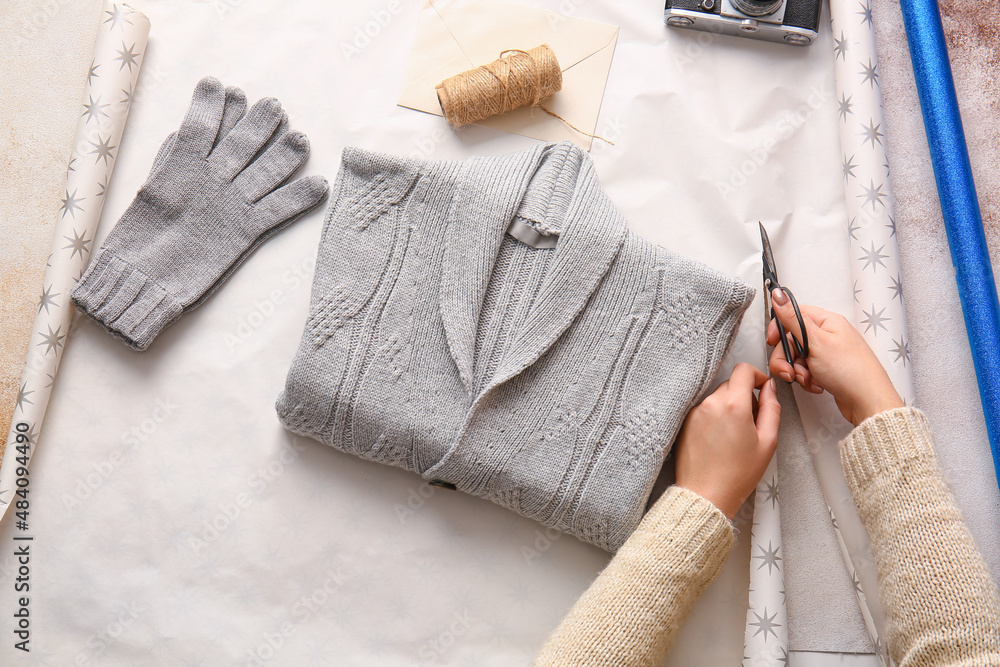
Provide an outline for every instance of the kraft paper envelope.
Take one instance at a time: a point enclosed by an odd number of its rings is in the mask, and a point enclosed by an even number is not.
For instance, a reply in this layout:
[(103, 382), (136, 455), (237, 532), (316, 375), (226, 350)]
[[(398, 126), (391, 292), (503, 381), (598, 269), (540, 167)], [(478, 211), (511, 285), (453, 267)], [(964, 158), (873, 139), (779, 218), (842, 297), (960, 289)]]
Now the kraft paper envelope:
[[(553, 49), (563, 72), (563, 89), (544, 102), (545, 106), (581, 130), (594, 135), (606, 83), (619, 31), (618, 27), (500, 0), (428, 0), (419, 17), (413, 46), (398, 105), (443, 116), (435, 88), (443, 79), (496, 60), (507, 49), (527, 50), (545, 43)], [(483, 120), (479, 124), (547, 141), (570, 140), (588, 150), (593, 139), (575, 131), (540, 109), (523, 108)]]

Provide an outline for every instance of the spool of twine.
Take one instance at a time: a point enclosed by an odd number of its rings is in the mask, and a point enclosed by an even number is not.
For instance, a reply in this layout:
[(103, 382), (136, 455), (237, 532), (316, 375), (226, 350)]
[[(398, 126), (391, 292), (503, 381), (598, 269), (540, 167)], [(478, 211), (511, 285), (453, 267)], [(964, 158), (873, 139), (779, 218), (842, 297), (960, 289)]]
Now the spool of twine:
[(613, 144), (602, 137), (580, 130), (561, 116), (546, 108), (541, 102), (562, 88), (562, 74), (555, 54), (549, 46), (544, 44), (529, 50), (509, 49), (502, 52), (497, 60), (446, 79), (436, 87), (439, 101), (445, 117), (452, 126), (458, 127), (529, 105), (538, 107), (578, 133)]
[(446, 119), (454, 126), (458, 127), (524, 106), (540, 106), (540, 101), (561, 90), (562, 84), (562, 74), (555, 54), (548, 45), (542, 45), (526, 51), (511, 49), (503, 52), (497, 60), (446, 79), (436, 87), (438, 98)]

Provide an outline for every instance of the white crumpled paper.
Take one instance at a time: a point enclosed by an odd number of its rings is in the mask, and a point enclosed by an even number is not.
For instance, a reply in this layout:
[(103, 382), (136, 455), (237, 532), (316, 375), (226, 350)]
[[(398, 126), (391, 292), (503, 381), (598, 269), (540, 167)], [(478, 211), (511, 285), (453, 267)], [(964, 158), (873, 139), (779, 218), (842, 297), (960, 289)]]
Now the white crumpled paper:
[[(32, 464), (38, 578), (33, 631), (51, 664), (180, 663), (294, 665), (524, 665), (607, 561), (607, 554), (477, 498), (428, 486), (414, 474), (359, 459), (282, 430), (272, 409), (305, 322), (322, 211), (316, 211), (266, 242), (208, 301), (164, 332), (146, 353), (134, 353), (85, 320), (67, 342), (43, 435)], [(782, 278), (801, 301), (851, 313), (850, 273), (829, 32), (807, 49), (665, 28), (661, 6), (550, 0), (537, 7), (622, 27), (595, 131), (616, 144), (595, 143), (592, 154), (602, 184), (636, 233), (759, 286), (761, 272), (758, 219), (768, 226)], [(421, 8), (403, 3), (237, 0), (170, 2), (134, 0), (156, 26), (96, 240), (99, 245), (143, 182), (162, 139), (179, 126), (197, 79), (210, 74), (245, 89), (251, 99), (274, 95), (288, 111), (292, 127), (308, 134), (313, 151), (305, 172), (335, 177), (342, 147), (350, 145), (423, 159), (456, 159), (521, 150), (535, 140), (475, 125), (453, 132), (441, 118), (395, 106)], [(750, 556), (745, 515), (740, 540), (723, 573), (696, 605), (670, 658), (672, 666), (736, 664), (742, 654)], [(764, 364), (763, 305), (752, 304), (723, 374), (739, 359)], [(0, 605), (11, 608), (13, 556), (0, 559)], [(825, 608), (856, 604), (848, 583), (843, 599), (824, 600)], [(835, 627), (828, 651), (854, 640)], [(0, 663), (23, 656), (3, 642)], [(843, 568), (837, 552), (817, 556)]]

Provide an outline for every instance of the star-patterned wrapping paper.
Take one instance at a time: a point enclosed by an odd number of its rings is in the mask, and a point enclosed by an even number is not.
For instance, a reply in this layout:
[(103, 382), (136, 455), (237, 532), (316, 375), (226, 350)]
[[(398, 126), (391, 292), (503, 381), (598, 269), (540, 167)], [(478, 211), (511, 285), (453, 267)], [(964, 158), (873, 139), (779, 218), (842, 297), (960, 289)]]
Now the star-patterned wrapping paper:
[[(847, 227), (852, 262), (850, 274), (854, 304), (854, 322), (880, 360), (906, 404), (914, 404), (914, 388), (909, 359), (908, 337), (888, 163), (884, 142), (882, 102), (870, 0), (831, 0), (831, 23), (834, 40), (833, 53)], [(819, 442), (812, 449), (820, 482), (844, 559), (855, 589), (861, 612), (882, 665), (893, 665), (883, 638), (884, 616), (879, 602), (877, 574), (871, 548), (842, 473), (836, 448), (828, 445), (847, 434), (837, 408), (830, 400), (820, 402), (798, 390), (796, 395), (808, 433), (818, 434)]]
[[(69, 299), (73, 287), (84, 271), (88, 263), (135, 89), (150, 28), (149, 19), (126, 4), (105, 2), (85, 87), (82, 104), (53, 235), (53, 240), (38, 303), (38, 312), (34, 323), (5, 448), (0, 451), (0, 518), (4, 516), (29, 475), (17, 473), (31, 457), (43, 422), (75, 310)], [(25, 478), (19, 488), (18, 477)]]
[(788, 664), (788, 625), (783, 568), (778, 472), (778, 458), (776, 454), (769, 464), (754, 494), (754, 507), (751, 534), (750, 585), (742, 667), (775, 667)]
[(879, 76), (870, 0), (832, 0), (832, 22), (835, 44), (834, 55), (844, 183), (852, 257), (853, 294), (857, 324), (907, 404), (913, 405), (914, 394), (905, 311), (903, 305), (903, 291), (888, 162), (884, 143), (883, 112), (878, 80)]

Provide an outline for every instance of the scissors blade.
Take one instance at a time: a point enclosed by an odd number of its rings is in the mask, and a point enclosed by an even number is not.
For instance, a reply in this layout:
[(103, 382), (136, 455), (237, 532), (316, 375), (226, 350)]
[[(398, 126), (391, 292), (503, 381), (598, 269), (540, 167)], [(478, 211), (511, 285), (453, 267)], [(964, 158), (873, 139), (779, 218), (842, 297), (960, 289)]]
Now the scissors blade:
[[(763, 281), (764, 326), (765, 330), (764, 352), (767, 359), (770, 355), (770, 347), (767, 342), (766, 335), (773, 314), (770, 287), (777, 284), (777, 280), (772, 251), (767, 233), (762, 223), (758, 222), (761, 237), (762, 247)], [(785, 343), (782, 333), (782, 343)], [(770, 376), (770, 368), (767, 372)]]
[(766, 281), (769, 277), (773, 284), (778, 285), (778, 280), (777, 273), (772, 251), (767, 232), (763, 225), (759, 222), (760, 233), (762, 244), (762, 257), (764, 265), (764, 272), (765, 279)]

